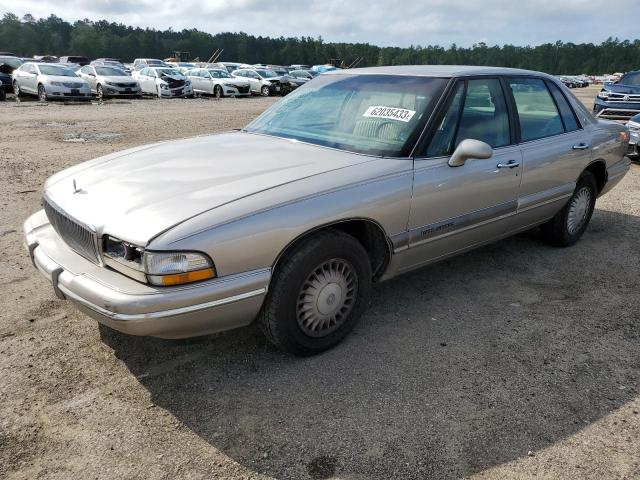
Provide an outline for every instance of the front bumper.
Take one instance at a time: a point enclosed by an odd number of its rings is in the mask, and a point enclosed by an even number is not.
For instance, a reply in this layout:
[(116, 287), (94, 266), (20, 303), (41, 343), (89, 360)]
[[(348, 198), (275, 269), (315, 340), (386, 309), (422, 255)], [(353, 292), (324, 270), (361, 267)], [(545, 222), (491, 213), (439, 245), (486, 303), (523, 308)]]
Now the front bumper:
[(133, 87), (122, 87), (107, 85), (102, 85), (104, 96), (114, 97), (119, 96), (141, 96), (142, 92), (139, 86)]
[(160, 96), (163, 98), (177, 98), (189, 96), (193, 95), (193, 88), (191, 84), (182, 86), (170, 89), (160, 89)]
[(49, 223), (45, 213), (41, 210), (27, 219), (24, 225), (25, 243), (35, 267), (50, 281), (57, 296), (71, 301), (82, 311), (99, 322), (124, 333), (165, 338), (185, 338), (228, 330), (250, 324), (258, 313), (265, 298), (270, 277), (270, 269), (262, 269), (224, 277), (205, 282), (177, 287), (155, 287), (140, 283), (110, 269), (96, 265), (71, 250), (57, 234)]
[(48, 97), (53, 98), (78, 98), (82, 99), (91, 98), (92, 96), (91, 90), (88, 86), (84, 86), (76, 89), (69, 88), (62, 86), (56, 86), (49, 84), (44, 84), (45, 90)]
[(231, 85), (223, 85), (223, 92), (224, 96), (236, 96), (234, 97), (250, 96), (251, 94), (250, 86), (238, 87)]
[(594, 105), (594, 113), (596, 117), (609, 118), (629, 118), (640, 113), (640, 102), (616, 102), (604, 101), (597, 96)]

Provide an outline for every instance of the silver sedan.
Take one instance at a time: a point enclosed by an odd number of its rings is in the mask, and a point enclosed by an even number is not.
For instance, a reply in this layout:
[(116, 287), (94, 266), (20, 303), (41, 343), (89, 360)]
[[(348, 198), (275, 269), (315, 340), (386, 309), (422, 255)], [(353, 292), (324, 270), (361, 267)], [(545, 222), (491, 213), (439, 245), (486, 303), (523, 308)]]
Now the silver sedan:
[(14, 93), (18, 98), (24, 94), (35, 95), (42, 101), (46, 101), (50, 99), (78, 99), (87, 101), (91, 99), (91, 91), (87, 82), (81, 78), (70, 68), (64, 65), (27, 62), (12, 72), (12, 81)]
[(251, 96), (250, 86), (248, 81), (241, 79), (232, 77), (226, 70), (209, 68), (194, 68), (185, 73), (186, 77), (191, 81), (194, 91), (199, 93), (211, 95), (217, 98), (225, 96)]
[(630, 136), (625, 126), (595, 118), (556, 78), (532, 71), (493, 68), (417, 66), (338, 71), (321, 75), (279, 101), (241, 131), (153, 144), (115, 153), (69, 168), (49, 178), (44, 187), (43, 209), (25, 222), (26, 244), (35, 265), (52, 283), (54, 291), (106, 326), (131, 334), (178, 338), (232, 329), (257, 321), (269, 340), (282, 350), (303, 356), (329, 349), (347, 335), (365, 310), (373, 284), (537, 226), (548, 243), (565, 248), (576, 243), (587, 229), (597, 198), (611, 190), (628, 171), (630, 162), (624, 156)]
[(98, 98), (102, 98), (120, 96), (141, 96), (142, 92), (139, 83), (124, 71), (118, 68), (109, 66), (92, 65), (88, 65), (80, 68), (77, 72), (91, 87), (92, 93), (96, 94)]

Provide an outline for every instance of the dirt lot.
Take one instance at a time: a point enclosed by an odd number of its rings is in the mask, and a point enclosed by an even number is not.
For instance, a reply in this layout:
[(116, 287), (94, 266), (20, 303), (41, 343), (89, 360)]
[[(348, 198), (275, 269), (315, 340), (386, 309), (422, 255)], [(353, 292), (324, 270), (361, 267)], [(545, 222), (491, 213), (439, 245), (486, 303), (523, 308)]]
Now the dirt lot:
[[(601, 200), (584, 239), (571, 249), (555, 249), (543, 244), (533, 231), (377, 286), (364, 319), (343, 345), (310, 360), (288, 357), (271, 348), (254, 328), (186, 341), (128, 337), (105, 330), (54, 295), (48, 282), (36, 273), (22, 247), (21, 222), (40, 205), (40, 188), (47, 176), (67, 166), (120, 149), (157, 140), (203, 134), (242, 126), (271, 103), (272, 99), (144, 101), (83, 105), (0, 102), (0, 268), (0, 479), (195, 479), (228, 478), (338, 479), (511, 478), (640, 478), (640, 294), (640, 166), (634, 165), (622, 184)], [(596, 88), (577, 91), (587, 103), (595, 96)]]

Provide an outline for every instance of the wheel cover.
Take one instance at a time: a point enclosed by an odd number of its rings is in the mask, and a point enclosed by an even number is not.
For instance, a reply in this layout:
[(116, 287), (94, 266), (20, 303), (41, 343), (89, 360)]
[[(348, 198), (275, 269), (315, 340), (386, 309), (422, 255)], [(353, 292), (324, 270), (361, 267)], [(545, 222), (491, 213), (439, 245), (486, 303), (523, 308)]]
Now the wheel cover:
[(323, 263), (312, 271), (303, 283), (298, 295), (296, 314), (298, 325), (305, 334), (311, 337), (323, 337), (330, 334), (341, 326), (348, 317), (355, 304), (358, 286), (357, 277), (351, 264), (343, 259), (334, 258)]
[(14, 94), (17, 95), (20, 93), (20, 89), (18, 84), (15, 80), (13, 85), (14, 89)]
[(592, 199), (591, 191), (586, 187), (582, 187), (572, 198), (569, 206), (569, 210), (567, 218), (567, 230), (572, 235), (579, 231), (584, 226), (589, 212)]
[(39, 99), (43, 101), (46, 100), (46, 91), (44, 87), (42, 86), (41, 85), (38, 89), (38, 93)]

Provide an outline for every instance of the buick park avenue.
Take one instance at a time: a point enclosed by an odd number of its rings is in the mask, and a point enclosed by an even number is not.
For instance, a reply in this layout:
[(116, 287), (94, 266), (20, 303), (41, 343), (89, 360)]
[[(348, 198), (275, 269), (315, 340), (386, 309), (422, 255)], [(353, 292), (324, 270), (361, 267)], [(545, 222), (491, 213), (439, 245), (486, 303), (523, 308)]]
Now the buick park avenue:
[(329, 349), (345, 337), (363, 313), (373, 284), (539, 225), (544, 239), (560, 248), (575, 244), (587, 229), (597, 197), (611, 190), (628, 171), (630, 162), (624, 156), (629, 138), (625, 126), (595, 118), (556, 78), (532, 71), (481, 67), (413, 66), (346, 70), (320, 75), (271, 107), (241, 131), (141, 146), (82, 163), (49, 177), (44, 187), (43, 208), (24, 223), (27, 248), (37, 269), (53, 284), (53, 291), (108, 327), (131, 334), (180, 339), (258, 323), (268, 339), (281, 349), (301, 356)]

